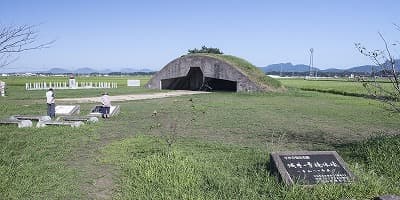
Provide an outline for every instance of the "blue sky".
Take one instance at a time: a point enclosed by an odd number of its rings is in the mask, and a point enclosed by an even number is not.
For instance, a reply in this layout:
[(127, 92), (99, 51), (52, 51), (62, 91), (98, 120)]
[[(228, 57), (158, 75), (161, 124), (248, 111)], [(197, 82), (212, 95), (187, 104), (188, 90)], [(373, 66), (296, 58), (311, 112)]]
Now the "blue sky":
[(57, 40), (51, 48), (23, 53), (17, 61), (6, 67), (8, 69), (28, 68), (33, 69), (48, 69), (54, 67), (73, 68), (88, 67), (102, 69), (118, 69), (126, 67), (159, 69), (172, 60), (186, 53), (188, 49), (198, 48), (203, 45), (220, 48), (224, 53), (241, 57), (260, 67), (275, 63), (290, 62), (297, 64), (309, 64), (309, 49), (314, 47), (314, 65), (323, 68), (342, 68), (366, 64), (370, 64), (369, 60), (358, 53), (354, 46), (354, 42), (360, 42), (372, 49), (383, 48), (382, 43), (377, 32), (382, 32), (388, 40), (400, 40), (400, 32), (396, 31), (392, 23), (400, 24), (400, 1), (384, 0), (380, 1), (342, 0), (331, 1), (315, 0), (292, 1), (286, 0), (279, 1), (255, 0), (242, 1), (236, 0), (203, 0), (199, 1), (177, 0), (163, 1), (159, 0), (127, 1), (117, 0), (113, 1), (91, 0), (0, 0), (0, 25), (39, 24), (40, 41)]

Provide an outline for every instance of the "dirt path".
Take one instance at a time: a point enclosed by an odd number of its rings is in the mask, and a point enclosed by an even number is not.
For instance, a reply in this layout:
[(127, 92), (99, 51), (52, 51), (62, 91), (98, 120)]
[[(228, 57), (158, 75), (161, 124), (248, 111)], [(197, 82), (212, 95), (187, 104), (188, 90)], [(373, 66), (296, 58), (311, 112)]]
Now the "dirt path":
[(85, 181), (79, 184), (82, 191), (85, 195), (85, 199), (103, 199), (105, 200), (112, 199), (113, 191), (115, 188), (114, 177), (117, 173), (117, 170), (113, 166), (104, 164), (99, 161), (102, 149), (109, 144), (114, 141), (122, 139), (125, 135), (123, 134), (98, 130), (98, 138), (95, 140), (85, 142), (83, 145), (74, 152), (75, 156), (69, 163), (69, 165), (79, 170), (84, 177)]
[[(161, 93), (145, 94), (138, 94), (122, 95), (110, 96), (110, 100), (113, 102), (128, 101), (136, 100), (153, 99), (170, 97), (186, 95), (200, 94), (209, 93), (209, 92), (200, 91), (196, 91), (176, 90), (178, 91), (173, 91)], [(69, 98), (57, 99), (58, 102), (64, 102), (83, 103), (91, 103), (100, 102), (100, 97), (89, 97), (87, 98)]]

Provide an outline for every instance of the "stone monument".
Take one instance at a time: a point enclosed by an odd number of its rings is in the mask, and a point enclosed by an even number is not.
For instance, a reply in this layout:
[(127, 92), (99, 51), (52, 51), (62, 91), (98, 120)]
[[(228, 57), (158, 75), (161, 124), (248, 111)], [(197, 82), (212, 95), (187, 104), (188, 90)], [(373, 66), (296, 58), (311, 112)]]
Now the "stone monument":
[(355, 179), (353, 174), (349, 170), (344, 161), (338, 154), (336, 151), (299, 151), (297, 152), (279, 152), (270, 154), (270, 166), (271, 174), (275, 175), (287, 185), (297, 184), (306, 185), (313, 185), (323, 183), (346, 183), (351, 182)]
[(68, 84), (69, 88), (76, 88), (77, 87), (75, 78), (73, 74), (72, 73), (69, 77), (69, 86)]

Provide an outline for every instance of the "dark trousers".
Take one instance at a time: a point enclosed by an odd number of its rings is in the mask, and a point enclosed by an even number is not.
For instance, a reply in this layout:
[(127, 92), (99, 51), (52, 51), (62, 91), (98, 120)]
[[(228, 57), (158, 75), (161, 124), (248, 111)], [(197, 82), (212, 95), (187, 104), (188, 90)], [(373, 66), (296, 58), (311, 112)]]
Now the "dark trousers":
[(109, 116), (110, 111), (110, 107), (102, 107), (102, 117), (104, 118), (108, 118)]
[(47, 104), (47, 115), (51, 117), (52, 118), (56, 117), (55, 116), (55, 104), (53, 103), (51, 104)]

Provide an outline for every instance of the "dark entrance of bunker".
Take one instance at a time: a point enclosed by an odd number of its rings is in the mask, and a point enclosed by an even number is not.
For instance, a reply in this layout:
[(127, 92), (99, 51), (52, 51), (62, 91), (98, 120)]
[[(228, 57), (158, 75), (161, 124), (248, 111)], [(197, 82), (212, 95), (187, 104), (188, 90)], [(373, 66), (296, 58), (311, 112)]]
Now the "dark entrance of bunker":
[(205, 91), (232, 91), (237, 92), (237, 82), (209, 77), (205, 77), (200, 67), (190, 67), (190, 69), (186, 76), (168, 79), (161, 79), (161, 89), (182, 90)]

